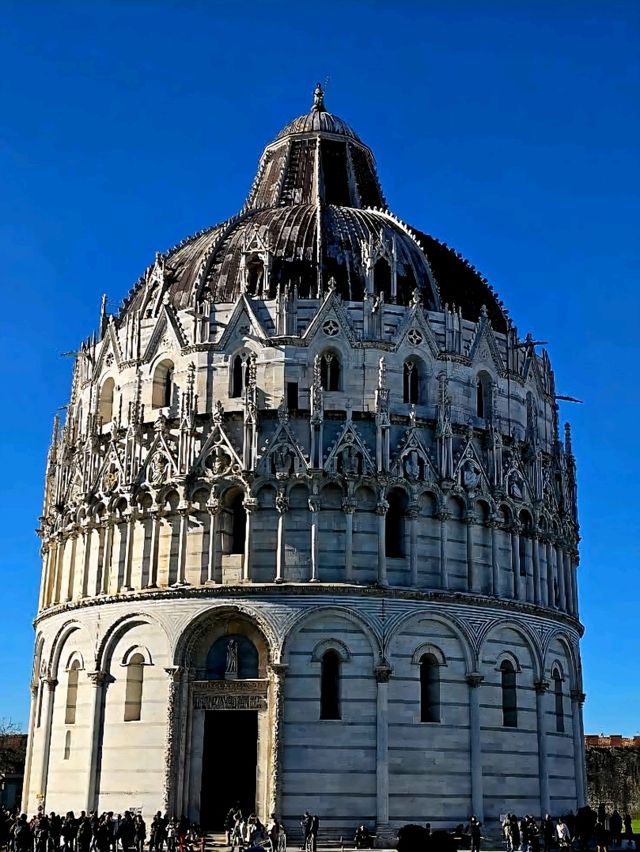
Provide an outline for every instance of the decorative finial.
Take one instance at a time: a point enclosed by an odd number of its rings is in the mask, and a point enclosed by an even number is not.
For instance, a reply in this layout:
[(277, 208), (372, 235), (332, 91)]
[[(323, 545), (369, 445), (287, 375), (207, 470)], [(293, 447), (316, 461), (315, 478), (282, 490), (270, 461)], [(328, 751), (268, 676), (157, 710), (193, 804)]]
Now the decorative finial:
[(318, 112), (325, 112), (324, 97), (324, 90), (320, 82), (318, 82), (314, 91), (314, 97), (312, 110)]

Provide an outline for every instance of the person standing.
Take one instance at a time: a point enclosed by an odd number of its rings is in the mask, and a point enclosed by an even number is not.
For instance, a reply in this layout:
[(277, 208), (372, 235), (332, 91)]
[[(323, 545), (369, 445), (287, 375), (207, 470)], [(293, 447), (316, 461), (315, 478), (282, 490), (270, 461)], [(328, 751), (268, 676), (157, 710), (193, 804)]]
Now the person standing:
[(318, 815), (313, 815), (311, 822), (311, 852), (317, 852), (317, 843), (319, 828), (319, 819)]
[(480, 852), (481, 836), (481, 824), (475, 816), (472, 816), (470, 820), (471, 852)]
[(549, 814), (546, 814), (542, 827), (542, 833), (544, 852), (550, 852), (553, 843), (554, 831), (553, 822)]

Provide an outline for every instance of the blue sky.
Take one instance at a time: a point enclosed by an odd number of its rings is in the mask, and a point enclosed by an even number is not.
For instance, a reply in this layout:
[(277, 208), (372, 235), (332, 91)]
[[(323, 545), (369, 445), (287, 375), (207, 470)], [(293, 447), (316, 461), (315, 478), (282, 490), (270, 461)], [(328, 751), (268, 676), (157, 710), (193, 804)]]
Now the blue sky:
[(581, 524), (581, 611), (587, 630), (583, 644), (587, 732), (640, 733), (640, 680), (637, 675), (640, 547), (636, 503), (640, 472), (637, 427), (640, 417), (638, 247), (640, 88), (640, 6), (631, 2), (326, 2), (319, 4), (284, 2), (9, 2), (3, 0), (0, 38), (0, 282), (3, 301), (0, 342), (5, 379), (0, 496), (3, 525), (0, 553), (0, 713), (26, 726), (35, 609), (40, 570), (36, 529), (41, 505), (43, 471), (53, 415), (68, 399), (71, 362), (59, 354), (73, 349), (96, 325), (102, 292), (113, 310), (158, 251), (238, 211), (247, 192), (262, 148), (289, 119), (308, 110), (315, 81), (327, 79), (327, 107), (351, 123), (374, 151), (388, 202), (399, 217), (455, 246), (488, 277), (505, 302), (520, 331), (548, 341), (559, 392), (585, 400), (582, 406), (563, 404), (561, 416), (572, 420), (579, 475)]

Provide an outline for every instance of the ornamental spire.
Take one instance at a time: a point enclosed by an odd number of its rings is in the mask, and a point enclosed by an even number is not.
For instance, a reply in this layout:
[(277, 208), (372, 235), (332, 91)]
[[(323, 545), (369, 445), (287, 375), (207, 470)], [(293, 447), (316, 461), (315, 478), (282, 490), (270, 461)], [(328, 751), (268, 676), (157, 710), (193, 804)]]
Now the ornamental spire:
[(317, 112), (326, 112), (324, 101), (324, 90), (320, 82), (318, 82), (314, 91), (312, 111)]

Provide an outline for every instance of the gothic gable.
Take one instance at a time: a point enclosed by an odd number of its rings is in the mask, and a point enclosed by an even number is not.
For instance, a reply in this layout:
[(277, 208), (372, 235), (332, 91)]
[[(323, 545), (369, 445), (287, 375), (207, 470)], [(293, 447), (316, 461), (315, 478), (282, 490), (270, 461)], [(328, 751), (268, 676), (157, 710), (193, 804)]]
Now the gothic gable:
[(236, 348), (249, 336), (255, 337), (262, 343), (266, 342), (267, 335), (264, 328), (252, 307), (249, 299), (243, 294), (237, 300), (227, 324), (220, 337), (216, 342), (216, 349), (226, 351)]
[(350, 419), (345, 424), (337, 440), (330, 451), (324, 465), (324, 470), (330, 474), (341, 474), (345, 476), (364, 476), (373, 475), (376, 468), (369, 450)]

